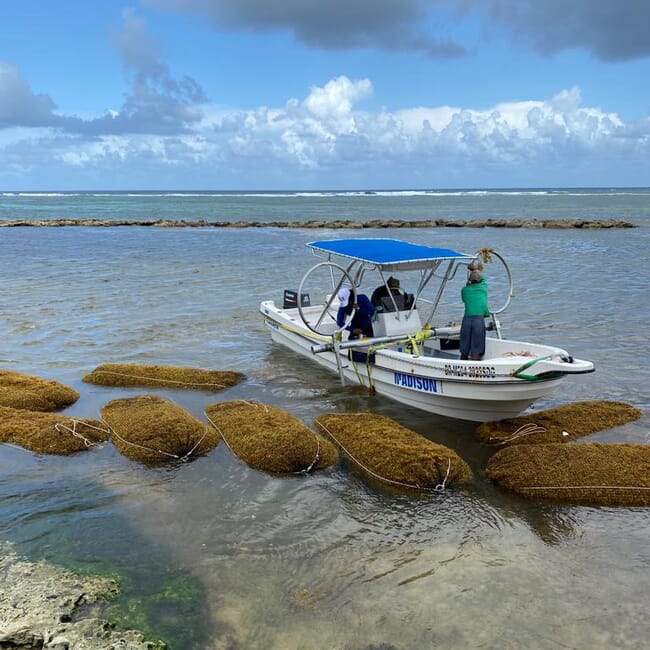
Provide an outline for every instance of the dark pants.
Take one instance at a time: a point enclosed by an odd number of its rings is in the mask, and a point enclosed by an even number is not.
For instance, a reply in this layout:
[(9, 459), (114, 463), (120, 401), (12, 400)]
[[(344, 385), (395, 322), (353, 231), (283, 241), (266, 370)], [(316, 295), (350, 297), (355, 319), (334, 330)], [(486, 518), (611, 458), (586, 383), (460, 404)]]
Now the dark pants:
[(485, 352), (485, 322), (483, 316), (464, 316), (462, 321), (460, 333), (460, 352), (461, 358), (468, 358), (476, 360), (481, 359)]

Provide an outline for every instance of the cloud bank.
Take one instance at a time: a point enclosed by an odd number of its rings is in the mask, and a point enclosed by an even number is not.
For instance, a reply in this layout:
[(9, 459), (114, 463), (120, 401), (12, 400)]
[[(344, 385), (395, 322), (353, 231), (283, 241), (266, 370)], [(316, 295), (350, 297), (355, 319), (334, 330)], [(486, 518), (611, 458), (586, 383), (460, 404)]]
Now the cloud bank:
[(121, 57), (130, 89), (122, 106), (90, 120), (84, 120), (72, 115), (57, 115), (55, 102), (46, 94), (35, 94), (16, 66), (0, 60), (0, 129), (14, 127), (48, 127), (60, 129), (68, 134), (84, 136), (97, 136), (151, 133), (156, 134), (169, 134), (182, 133), (201, 120), (201, 104), (208, 100), (200, 85), (189, 76), (174, 80), (167, 65), (160, 60), (158, 43), (148, 34), (144, 21), (137, 17), (131, 8), (123, 12), (123, 24), (121, 30), (113, 34), (113, 41)]
[(485, 13), (486, 20), (502, 25), (517, 39), (529, 41), (536, 50), (544, 54), (552, 54), (567, 49), (584, 48), (603, 61), (624, 61), (650, 56), (650, 40), (647, 35), (650, 22), (650, 3), (645, 0), (573, 0), (569, 2), (562, 0), (459, 0), (458, 5), (467, 5)]
[(622, 61), (650, 56), (650, 40), (647, 36), (650, 19), (650, 3), (645, 0), (573, 0), (568, 3), (564, 0), (371, 0), (227, 0), (146, 0), (147, 4), (165, 10), (207, 16), (217, 28), (256, 31), (289, 31), (300, 42), (310, 47), (333, 50), (372, 48), (393, 51), (419, 51), (433, 57), (456, 57), (467, 53), (473, 44), (450, 39), (444, 34), (450, 21), (461, 21), (471, 14), (487, 28), (500, 27), (513, 39), (527, 42), (541, 54), (553, 54), (566, 49), (583, 48), (604, 61)]
[[(52, 114), (52, 102), (26, 91), (23, 100), (32, 106), (33, 124), (17, 119), (0, 133), (0, 184), (12, 188), (12, 179), (35, 177), (46, 168), (58, 169), (85, 186), (106, 187), (107, 177), (118, 187), (137, 187), (143, 178), (160, 179), (160, 186), (246, 189), (322, 187), (441, 187), (474, 185), (504, 186), (504, 178), (512, 179), (510, 184), (530, 186), (580, 184), (578, 174), (594, 179), (593, 184), (616, 183), (616, 174), (624, 170), (647, 178), (650, 156), (650, 119), (627, 124), (615, 114), (582, 105), (579, 88), (564, 89), (549, 99), (499, 104), (487, 110), (445, 106), (374, 112), (362, 111), (363, 101), (373, 93), (372, 81), (341, 76), (320, 87), (314, 87), (301, 99), (288, 99), (283, 106), (244, 110), (203, 104), (200, 119), (172, 119), (168, 125), (159, 123), (162, 108), (140, 133), (91, 133), (98, 124)], [(11, 69), (16, 85), (26, 88), (15, 69)], [(150, 133), (153, 124), (160, 124), (158, 133)], [(169, 132), (170, 124), (177, 124), (174, 134)]]
[(433, 57), (455, 57), (466, 53), (463, 45), (445, 36), (430, 33), (422, 26), (427, 15), (428, 2), (423, 0), (329, 0), (325, 2), (321, 0), (146, 0), (146, 4), (171, 11), (206, 15), (217, 28), (264, 32), (283, 30), (292, 33), (298, 42), (308, 46), (329, 50), (347, 50), (361, 48), (374, 48), (391, 51), (419, 51)]

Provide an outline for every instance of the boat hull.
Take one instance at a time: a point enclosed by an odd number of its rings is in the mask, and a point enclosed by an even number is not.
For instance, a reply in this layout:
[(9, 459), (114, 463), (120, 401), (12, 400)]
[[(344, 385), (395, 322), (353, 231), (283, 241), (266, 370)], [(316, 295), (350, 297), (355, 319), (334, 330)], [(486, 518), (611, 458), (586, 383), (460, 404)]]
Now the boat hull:
[[(493, 348), (500, 356), (487, 356), (481, 361), (462, 361), (451, 353), (443, 353), (438, 357), (425, 355), (423, 346), (414, 354), (401, 350), (397, 346), (340, 350), (340, 368), (334, 350), (314, 354), (313, 349), (324, 342), (332, 342), (331, 337), (316, 335), (303, 325), (296, 311), (276, 308), (272, 300), (261, 303), (260, 310), (270, 331), (272, 340), (342, 376), (346, 383), (366, 386), (378, 394), (415, 408), (448, 417), (478, 422), (493, 421), (517, 416), (535, 401), (552, 393), (559, 385), (566, 374), (593, 371), (592, 364), (578, 360), (567, 362), (543, 359), (554, 354), (558, 358), (567, 353), (561, 349), (513, 341), (490, 339), (487, 348)], [(513, 376), (513, 371), (530, 363), (534, 354), (536, 379), (522, 379)], [(518, 356), (519, 352), (530, 356)]]

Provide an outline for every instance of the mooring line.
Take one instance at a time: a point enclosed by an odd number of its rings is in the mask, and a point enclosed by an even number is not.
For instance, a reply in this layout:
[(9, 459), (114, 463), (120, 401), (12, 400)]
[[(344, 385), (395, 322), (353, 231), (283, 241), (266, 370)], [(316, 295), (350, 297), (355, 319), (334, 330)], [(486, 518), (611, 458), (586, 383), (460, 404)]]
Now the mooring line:
[(578, 485), (566, 486), (559, 486), (529, 486), (518, 488), (524, 490), (571, 490), (596, 489), (630, 490), (638, 490), (642, 491), (646, 490), (650, 490), (650, 486), (635, 486), (613, 485), (586, 485), (582, 486)]
[(538, 433), (545, 433), (547, 429), (531, 422), (521, 426), (512, 434), (508, 437), (504, 438), (500, 438), (491, 436), (488, 440), (488, 444), (500, 445), (505, 444), (521, 437)]
[(137, 375), (126, 373), (121, 373), (114, 371), (112, 371), (97, 369), (92, 372), (100, 374), (105, 374), (130, 378), (167, 383), (171, 383), (192, 386), (212, 386), (222, 388), (228, 388), (230, 385), (206, 382), (196, 382), (176, 380), (167, 379), (148, 376)]
[[(309, 466), (302, 470), (290, 472), (294, 474), (309, 474), (313, 468), (320, 460), (320, 441), (317, 434), (309, 428), (310, 433), (314, 436), (316, 443), (316, 454)], [(222, 430), (210, 417), (207, 412), (207, 409), (204, 409), (204, 415), (221, 436), (232, 454), (239, 458), (239, 456), (228, 442)], [(249, 406), (256, 407), (263, 407), (268, 414), (269, 410), (267, 405), (261, 402), (244, 400), (234, 400), (235, 401), (241, 402)]]
[[(124, 438), (103, 419), (101, 420), (108, 428), (113, 436), (114, 434), (118, 439), (126, 444), (173, 458), (182, 462), (187, 462), (191, 454), (198, 448), (205, 438), (209, 430), (208, 426), (204, 424), (204, 433), (195, 445), (187, 452), (182, 456), (130, 441)], [(162, 399), (155, 396), (148, 395), (144, 395), (139, 398), (151, 401)], [(170, 403), (179, 408), (182, 408), (172, 400), (168, 399)]]
[(348, 457), (369, 474), (379, 480), (391, 484), (414, 489), (430, 491), (444, 491), (447, 479), (450, 471), (451, 463), (451, 459), (448, 457), (448, 464), (447, 473), (442, 483), (432, 487), (409, 484), (399, 481), (381, 476), (369, 468), (356, 458), (336, 437), (323, 423), (317, 421), (317, 425), (323, 429), (344, 451)]
[(87, 427), (110, 435), (110, 428), (106, 429), (101, 427), (96, 426), (78, 419), (71, 418), (72, 428), (63, 423), (55, 423), (54, 427), (57, 432), (62, 433), (62, 429), (67, 431), (75, 437), (83, 440), (86, 447), (100, 446), (101, 443), (93, 441), (83, 435), (77, 431), (77, 424), (82, 424)]

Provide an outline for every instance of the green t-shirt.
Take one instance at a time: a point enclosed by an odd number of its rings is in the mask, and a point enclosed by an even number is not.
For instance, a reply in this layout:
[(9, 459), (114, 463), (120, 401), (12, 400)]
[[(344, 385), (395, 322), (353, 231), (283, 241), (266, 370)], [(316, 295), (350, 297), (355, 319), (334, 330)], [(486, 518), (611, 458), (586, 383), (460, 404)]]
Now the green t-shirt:
[(465, 306), (465, 316), (490, 316), (488, 305), (488, 288), (485, 279), (482, 279), (480, 283), (468, 284), (461, 289), (461, 297)]

